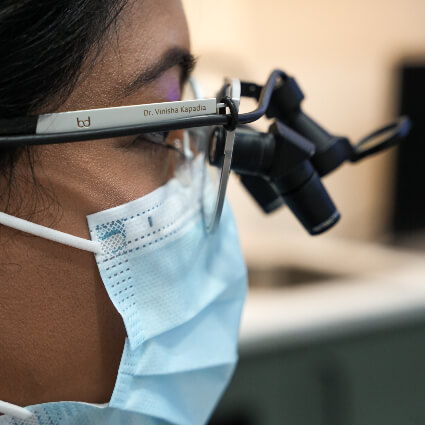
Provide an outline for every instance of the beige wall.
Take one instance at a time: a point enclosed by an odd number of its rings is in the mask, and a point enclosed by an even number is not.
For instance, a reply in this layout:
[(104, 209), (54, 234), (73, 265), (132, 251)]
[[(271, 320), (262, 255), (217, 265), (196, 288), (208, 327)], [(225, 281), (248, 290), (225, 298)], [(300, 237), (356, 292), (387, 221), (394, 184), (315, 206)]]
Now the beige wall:
[[(263, 82), (273, 68), (279, 67), (296, 76), (307, 95), (305, 110), (331, 131), (357, 139), (394, 117), (395, 91), (395, 67), (401, 58), (422, 55), (425, 51), (425, 0), (261, 0), (184, 0), (192, 34), (193, 50), (200, 57), (196, 74), (207, 87), (207, 94), (213, 94), (224, 76), (236, 76), (244, 79)], [(389, 192), (392, 182), (392, 154), (386, 154), (356, 166), (346, 165), (324, 181), (343, 215), (342, 222), (326, 237), (341, 236), (365, 239), (373, 239), (381, 236), (385, 231), (388, 218)], [(285, 209), (271, 217), (264, 217), (236, 182), (231, 183), (230, 196), (243, 234), (261, 233), (262, 237), (273, 234), (278, 226), (282, 235), (303, 233), (290, 213)]]

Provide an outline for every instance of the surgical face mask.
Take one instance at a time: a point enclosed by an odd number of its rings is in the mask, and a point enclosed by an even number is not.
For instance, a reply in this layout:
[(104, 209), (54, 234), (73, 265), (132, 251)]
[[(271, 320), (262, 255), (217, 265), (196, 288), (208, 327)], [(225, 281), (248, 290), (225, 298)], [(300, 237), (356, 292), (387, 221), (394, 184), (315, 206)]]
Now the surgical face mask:
[[(237, 342), (240, 317), (246, 293), (246, 270), (239, 245), (235, 223), (229, 206), (225, 204), (220, 225), (214, 234), (206, 233), (202, 208), (203, 200), (214, 194), (203, 172), (202, 158), (199, 156), (178, 169), (170, 181), (147, 196), (112, 209), (91, 215), (87, 218), (92, 241), (78, 241), (72, 237), (26, 222), (27, 231), (88, 250), (97, 251), (96, 260), (103, 281), (110, 298), (122, 317), (127, 331), (127, 337), (112, 398), (106, 406), (100, 406), (68, 401), (31, 406), (24, 410), (4, 403), (0, 407), (8, 415), (0, 417), (0, 424), (50, 425), (61, 424), (151, 424), (201, 425), (206, 423), (231, 377), (237, 360)], [(15, 219), (1, 216), (3, 224), (16, 225)]]

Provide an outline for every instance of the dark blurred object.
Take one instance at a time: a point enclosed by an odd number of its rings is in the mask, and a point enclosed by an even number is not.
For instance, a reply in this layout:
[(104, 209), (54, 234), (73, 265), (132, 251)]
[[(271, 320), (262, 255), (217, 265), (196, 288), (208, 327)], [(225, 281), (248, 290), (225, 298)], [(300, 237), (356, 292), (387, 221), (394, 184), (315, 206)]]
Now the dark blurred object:
[(411, 237), (416, 237), (421, 233), (425, 234), (425, 174), (424, 170), (425, 150), (425, 63), (415, 65), (409, 64), (401, 67), (401, 91), (399, 112), (410, 117), (413, 124), (412, 130), (405, 141), (399, 146), (397, 158), (394, 202), (392, 228), (395, 238), (395, 242), (404, 243)]
[[(260, 103), (259, 111), (266, 114), (267, 118), (274, 120), (267, 133), (263, 133), (243, 124), (237, 127), (237, 122), (253, 122), (240, 116), (233, 128), (233, 150), (228, 144), (227, 130), (218, 126), (211, 134), (209, 153), (209, 163), (220, 168), (225, 157), (232, 150), (231, 169), (241, 177), (241, 182), (266, 214), (271, 213), (284, 204), (289, 208), (298, 220), (311, 235), (318, 235), (333, 227), (340, 220), (340, 215), (328, 192), (322, 183), (321, 178), (330, 173), (347, 161), (354, 163), (376, 154), (396, 145), (410, 133), (411, 123), (409, 117), (400, 117), (394, 122), (371, 133), (354, 146), (346, 137), (335, 136), (327, 131), (305, 113), (302, 109), (304, 94), (294, 78), (277, 69), (272, 74), (264, 87), (248, 82), (241, 82), (241, 96), (254, 98)], [(235, 106), (232, 115), (237, 114)]]
[(271, 288), (294, 287), (308, 285), (316, 286), (323, 282), (328, 282), (334, 280), (342, 280), (345, 276), (341, 273), (331, 271), (327, 271), (312, 267), (286, 264), (278, 267), (263, 266), (265, 267), (251, 266), (248, 267), (248, 277), (250, 287)]
[(209, 425), (404, 425), (425, 425), (425, 369), (422, 364), (425, 354), (425, 317), (418, 318), (410, 323), (394, 325), (381, 323), (382, 329), (345, 330), (331, 337), (316, 335), (309, 342), (284, 339), (259, 341), (256, 351), (246, 352), (242, 349), (239, 365), (232, 381)]

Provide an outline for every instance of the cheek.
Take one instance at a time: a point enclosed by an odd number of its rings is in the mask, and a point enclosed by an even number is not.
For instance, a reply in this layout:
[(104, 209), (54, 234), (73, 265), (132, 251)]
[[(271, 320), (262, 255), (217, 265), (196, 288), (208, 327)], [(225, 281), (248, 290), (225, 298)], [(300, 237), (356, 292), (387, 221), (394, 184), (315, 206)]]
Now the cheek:
[[(146, 143), (141, 143), (139, 147), (135, 146), (127, 148), (117, 140), (101, 140), (93, 142), (87, 142), (44, 147), (39, 177), (40, 183), (50, 187), (64, 211), (64, 218), (71, 214), (78, 215), (86, 227), (85, 216), (106, 209), (134, 200), (151, 192), (166, 182), (169, 165), (169, 150), (162, 148), (154, 148)], [(125, 143), (130, 144), (132, 140), (131, 136)]]
[(116, 174), (120, 178), (115, 193), (115, 199), (111, 199), (111, 203), (116, 204), (114, 206), (134, 200), (151, 192), (166, 183), (167, 179), (171, 152), (163, 147), (157, 147), (146, 142), (141, 142), (139, 146), (130, 148), (120, 153), (120, 158), (114, 166)]

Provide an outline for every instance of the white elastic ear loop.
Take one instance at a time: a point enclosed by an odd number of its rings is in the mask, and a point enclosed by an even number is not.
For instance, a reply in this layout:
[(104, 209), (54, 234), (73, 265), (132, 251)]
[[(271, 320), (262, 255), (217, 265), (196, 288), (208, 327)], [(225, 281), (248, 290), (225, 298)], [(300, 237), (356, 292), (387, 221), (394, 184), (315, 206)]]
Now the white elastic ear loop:
[(1, 401), (0, 402), (0, 413), (18, 418), (23, 420), (28, 419), (32, 416), (33, 416), (33, 413), (27, 409), (13, 404)]
[(33, 223), (7, 214), (0, 212), (0, 224), (36, 236), (79, 249), (97, 254), (102, 254), (102, 249), (100, 243), (71, 235)]

